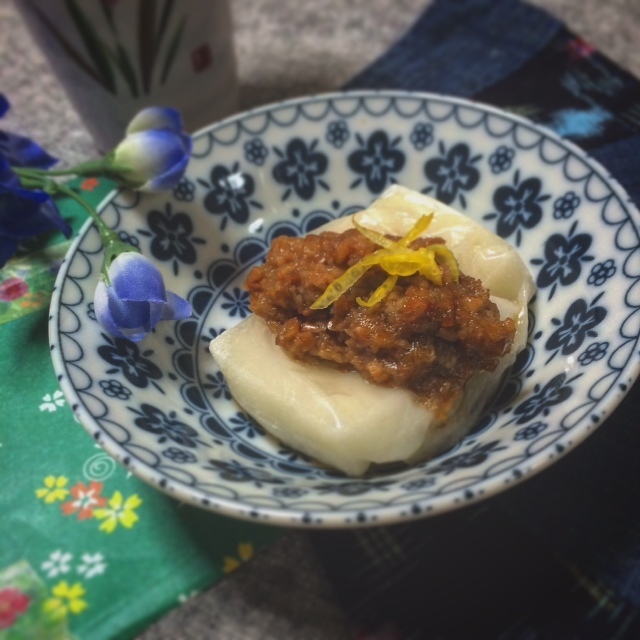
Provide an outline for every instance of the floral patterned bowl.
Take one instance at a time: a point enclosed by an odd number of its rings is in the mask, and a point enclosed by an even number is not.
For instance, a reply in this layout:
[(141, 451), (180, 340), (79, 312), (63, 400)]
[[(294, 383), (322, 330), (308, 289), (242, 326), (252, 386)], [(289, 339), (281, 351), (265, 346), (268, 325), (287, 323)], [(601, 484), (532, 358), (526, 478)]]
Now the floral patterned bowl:
[[(605, 170), (573, 145), (523, 119), (486, 106), (448, 97), (397, 92), (355, 92), (315, 97), (273, 105), (231, 118), (198, 133), (187, 175), (172, 193), (152, 196), (121, 192), (102, 207), (103, 219), (158, 264), (170, 289), (191, 300), (193, 317), (176, 323), (163, 323), (140, 345), (106, 336), (94, 318), (92, 300), (102, 258), (98, 232), (88, 223), (74, 244), (60, 272), (52, 303), (51, 346), (55, 371), (78, 420), (111, 455), (137, 476), (180, 500), (225, 514), (279, 525), (331, 527), (386, 524), (444, 511), (493, 495), (551, 464), (580, 442), (608, 416), (638, 375), (640, 247), (637, 210)], [(539, 290), (530, 307), (530, 341), (490, 410), (461, 443), (440, 457), (413, 467), (351, 479), (323, 467), (271, 439), (234, 403), (207, 350), (210, 339), (248, 315), (248, 300), (242, 286), (248, 271), (262, 259), (272, 239), (280, 234), (301, 235), (332, 219), (362, 209), (393, 181), (423, 191), (463, 211), (515, 245), (530, 268)]]

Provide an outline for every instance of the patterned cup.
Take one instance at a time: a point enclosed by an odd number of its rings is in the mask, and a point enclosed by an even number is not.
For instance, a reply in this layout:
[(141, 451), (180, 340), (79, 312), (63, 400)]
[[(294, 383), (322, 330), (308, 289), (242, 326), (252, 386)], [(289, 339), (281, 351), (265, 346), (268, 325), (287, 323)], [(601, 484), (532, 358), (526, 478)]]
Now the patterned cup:
[(181, 110), (187, 131), (193, 131), (231, 113), (236, 105), (237, 83), (230, 4), (228, 0), (191, 0), (187, 3), (179, 3), (174, 0), (88, 0), (29, 0), (15, 4), (101, 152), (112, 148), (121, 139), (128, 122), (137, 111), (149, 105), (169, 106)]

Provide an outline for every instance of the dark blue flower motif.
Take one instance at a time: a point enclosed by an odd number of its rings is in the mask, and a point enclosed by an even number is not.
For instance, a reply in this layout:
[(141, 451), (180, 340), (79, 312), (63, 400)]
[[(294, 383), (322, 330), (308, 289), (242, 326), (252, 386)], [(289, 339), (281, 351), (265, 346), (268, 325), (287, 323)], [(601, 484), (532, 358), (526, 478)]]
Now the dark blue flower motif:
[(549, 413), (552, 406), (562, 403), (572, 395), (573, 390), (570, 384), (564, 384), (568, 382), (566, 374), (562, 373), (557, 375), (541, 389), (539, 384), (535, 385), (534, 389), (535, 393), (530, 397), (514, 409), (514, 413), (518, 416), (517, 424), (523, 424), (531, 420), (536, 417), (541, 413), (546, 417)]
[(144, 229), (137, 230), (140, 234), (151, 238), (150, 251), (154, 258), (161, 261), (172, 261), (172, 267), (174, 275), (178, 275), (179, 269), (179, 262), (186, 264), (194, 264), (197, 257), (195, 245), (205, 244), (205, 240), (198, 237), (193, 237), (193, 224), (189, 215), (179, 212), (173, 213), (169, 202), (165, 206), (165, 213), (158, 210), (151, 210), (147, 216), (148, 230)]
[(433, 133), (433, 124), (423, 122), (419, 122), (414, 125), (411, 135), (410, 133), (410, 140), (413, 146), (416, 150), (421, 151), (432, 143), (434, 138)]
[(214, 470), (219, 472), (221, 478), (227, 480), (234, 482), (251, 482), (258, 488), (262, 487), (263, 483), (272, 484), (285, 484), (284, 480), (278, 477), (274, 476), (263, 470), (246, 467), (234, 459), (230, 462), (215, 460), (208, 460)]
[(219, 399), (223, 397), (228, 400), (231, 400), (231, 395), (228, 389), (226, 382), (222, 373), (218, 371), (214, 374), (206, 374), (206, 379), (210, 381), (203, 384), (204, 389), (212, 390), (212, 394), (214, 398)]
[(578, 207), (581, 201), (580, 197), (572, 191), (569, 191), (563, 196), (555, 200), (553, 207), (553, 217), (556, 219), (566, 219), (570, 218)]
[(181, 201), (190, 202), (194, 200), (195, 194), (195, 183), (184, 177), (183, 177), (177, 185), (173, 188), (173, 194), (176, 200)]
[(127, 400), (131, 395), (131, 390), (127, 387), (121, 384), (118, 380), (112, 379), (103, 380), (99, 383), (105, 394), (110, 397), (122, 400)]
[(560, 234), (554, 234), (545, 242), (544, 253), (544, 260), (538, 258), (531, 260), (534, 265), (544, 264), (538, 275), (536, 282), (539, 288), (551, 287), (548, 299), (552, 299), (558, 284), (565, 286), (570, 285), (578, 279), (581, 273), (582, 262), (591, 261), (593, 257), (586, 254), (592, 243), (592, 236), (588, 234), (581, 234), (573, 235), (578, 224), (574, 222), (566, 238)]
[(313, 486), (321, 494), (336, 494), (346, 496), (355, 496), (362, 495), (371, 491), (386, 491), (393, 482), (390, 480), (370, 480), (366, 482), (356, 480), (336, 483), (331, 483)]
[(442, 473), (446, 475), (455, 471), (456, 469), (473, 467), (481, 464), (493, 453), (504, 449), (504, 446), (499, 446), (500, 441), (492, 441), (484, 444), (477, 444), (471, 449), (457, 455), (446, 458), (433, 468), (427, 472), (430, 474)]
[(548, 425), (543, 422), (537, 421), (520, 429), (516, 432), (515, 436), (515, 440), (531, 440), (535, 438), (546, 429)]
[(226, 309), (231, 317), (238, 315), (243, 319), (249, 315), (249, 293), (237, 287), (234, 287), (232, 292), (223, 291), (223, 298), (228, 301), (221, 304), (222, 309)]
[(505, 185), (498, 188), (493, 195), (493, 203), (498, 212), (485, 215), (484, 219), (488, 220), (498, 218), (497, 227), (497, 234), (504, 238), (511, 236), (515, 231), (516, 235), (516, 243), (519, 247), (521, 241), (521, 227), (528, 229), (535, 227), (540, 221), (542, 217), (542, 208), (539, 204), (551, 197), (547, 195), (540, 195), (542, 185), (539, 178), (530, 178), (520, 182), (519, 170), (514, 173), (513, 187)]
[(126, 339), (113, 338), (103, 335), (110, 344), (100, 346), (97, 351), (100, 357), (113, 367), (106, 370), (106, 374), (122, 373), (129, 382), (139, 388), (144, 388), (163, 377), (162, 371), (147, 357), (154, 353), (149, 349), (141, 353), (137, 345)]
[(512, 164), (512, 161), (515, 155), (514, 149), (504, 146), (499, 146), (489, 158), (489, 164), (493, 174), (498, 174), (504, 172), (510, 169)]
[(263, 165), (269, 153), (267, 148), (259, 138), (255, 138), (244, 143), (244, 153), (246, 161), (259, 166)]
[(435, 477), (426, 477), (424, 478), (420, 478), (401, 485), (401, 488), (407, 491), (416, 491), (424, 489), (433, 486), (435, 483)]
[(292, 498), (298, 498), (308, 494), (308, 491), (300, 488), (288, 487), (278, 487), (274, 488), (272, 492), (275, 497)]
[(343, 120), (331, 121), (327, 126), (326, 139), (330, 144), (336, 148), (341, 148), (348, 140), (350, 136), (350, 132), (347, 123)]
[(129, 410), (136, 414), (138, 417), (134, 419), (134, 424), (138, 427), (148, 432), (158, 435), (158, 443), (162, 444), (168, 440), (170, 440), (181, 446), (192, 448), (197, 447), (200, 443), (197, 437), (198, 433), (194, 428), (176, 419), (176, 411), (170, 411), (167, 415), (157, 407), (147, 404), (142, 404), (139, 409), (129, 408)]
[(328, 167), (328, 156), (316, 150), (317, 140), (312, 141), (309, 146), (300, 138), (295, 137), (288, 142), (284, 152), (274, 146), (274, 151), (281, 160), (273, 167), (273, 176), (276, 182), (287, 187), (282, 197), (283, 202), (289, 197), (292, 189), (302, 200), (310, 200), (315, 196), (317, 184), (326, 190), (330, 189), (327, 184), (320, 178), (326, 171)]
[(162, 455), (176, 463), (182, 464), (191, 463), (195, 462), (197, 459), (196, 455), (191, 451), (183, 449), (176, 447), (170, 447), (162, 452)]
[(578, 299), (569, 306), (562, 323), (556, 318), (551, 319), (553, 324), (560, 327), (549, 337), (546, 343), (547, 350), (554, 351), (554, 356), (558, 349), (564, 355), (569, 355), (575, 352), (580, 348), (587, 337), (596, 337), (597, 333), (592, 329), (604, 320), (608, 312), (604, 307), (594, 306), (600, 296), (598, 296), (589, 307), (585, 299)]
[(592, 343), (582, 352), (578, 358), (578, 360), (582, 366), (587, 366), (594, 362), (601, 360), (606, 354), (610, 343), (606, 342), (598, 342)]
[(262, 429), (244, 413), (239, 412), (228, 421), (231, 423), (233, 432), (246, 435), (247, 438), (253, 439), (258, 434), (263, 433)]
[(590, 285), (600, 286), (603, 284), (616, 273), (616, 267), (613, 259), (609, 259), (603, 262), (595, 264), (592, 269), (587, 281)]
[[(479, 155), (472, 157), (469, 145), (462, 143), (455, 144), (447, 153), (442, 141), (438, 146), (442, 157), (429, 159), (424, 166), (424, 173), (428, 180), (436, 185), (436, 199), (448, 204), (453, 203), (455, 199), (459, 198), (462, 208), (466, 208), (466, 198), (462, 192), (473, 190), (480, 180), (480, 173), (474, 165), (483, 156)], [(422, 190), (428, 194), (432, 187)]]
[[(351, 153), (348, 157), (348, 165), (355, 173), (363, 175), (369, 191), (375, 194), (381, 193), (389, 182), (396, 182), (393, 174), (398, 172), (404, 167), (406, 159), (405, 154), (396, 148), (401, 139), (399, 136), (390, 142), (388, 135), (383, 130), (376, 130), (369, 137), (366, 143), (360, 134), (356, 134), (356, 138), (361, 148)], [(353, 189), (360, 184), (363, 178), (358, 178), (350, 185)]]
[(208, 212), (222, 216), (221, 230), (225, 229), (228, 218), (240, 224), (247, 222), (250, 214), (250, 206), (261, 209), (262, 205), (251, 199), (255, 189), (255, 181), (251, 176), (239, 171), (239, 165), (236, 163), (229, 169), (223, 165), (214, 166), (210, 174), (210, 182), (199, 179), (200, 184), (210, 189), (204, 200), (204, 206)]
[(136, 252), (128, 251), (118, 255), (108, 268), (109, 282), (101, 278), (95, 290), (94, 299), (96, 318), (103, 328), (113, 336), (138, 342), (144, 339), (160, 321), (185, 319), (191, 314), (191, 307), (188, 302), (172, 292), (166, 290), (160, 271), (147, 258)]

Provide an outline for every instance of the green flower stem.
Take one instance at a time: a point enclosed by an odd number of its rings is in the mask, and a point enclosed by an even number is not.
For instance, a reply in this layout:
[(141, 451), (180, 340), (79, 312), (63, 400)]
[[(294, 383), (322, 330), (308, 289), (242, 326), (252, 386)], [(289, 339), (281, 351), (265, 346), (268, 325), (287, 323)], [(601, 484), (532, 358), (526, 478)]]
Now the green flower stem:
[(133, 251), (139, 253), (139, 249), (128, 243), (121, 240), (117, 233), (108, 227), (94, 209), (78, 194), (66, 185), (57, 183), (51, 181), (57, 193), (61, 193), (71, 198), (83, 207), (93, 220), (98, 229), (104, 249), (104, 259), (101, 272), (107, 283), (111, 284), (108, 271), (112, 263), (120, 254)]
[(48, 181), (44, 186), (44, 190), (51, 195), (58, 193), (66, 195), (83, 207), (93, 220), (98, 228), (103, 243), (108, 242), (112, 236), (118, 237), (116, 233), (108, 227), (94, 209), (78, 194), (72, 189), (66, 185), (57, 183), (53, 181)]
[(113, 154), (109, 153), (101, 159), (93, 161), (89, 161), (66, 169), (52, 170), (48, 170), (29, 168), (30, 169), (12, 167), (13, 171), (21, 177), (54, 177), (74, 175), (83, 176), (101, 176), (108, 177), (125, 174), (132, 169), (129, 166), (113, 163)]
[(139, 249), (128, 243), (122, 241), (116, 232), (109, 228), (91, 205), (86, 202), (78, 193), (65, 184), (56, 182), (49, 177), (53, 172), (30, 169), (14, 169), (15, 173), (19, 176), (22, 184), (25, 188), (40, 189), (49, 195), (62, 194), (74, 200), (87, 212), (94, 222), (99, 232), (104, 249), (104, 259), (101, 272), (107, 284), (111, 284), (108, 272), (109, 268), (114, 260), (122, 253), (134, 251), (139, 253)]

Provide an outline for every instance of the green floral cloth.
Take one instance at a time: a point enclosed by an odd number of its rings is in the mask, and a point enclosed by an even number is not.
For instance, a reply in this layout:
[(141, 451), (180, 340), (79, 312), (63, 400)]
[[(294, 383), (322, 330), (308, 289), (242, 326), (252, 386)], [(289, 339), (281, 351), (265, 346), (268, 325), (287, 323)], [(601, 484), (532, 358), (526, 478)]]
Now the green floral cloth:
[[(217, 516), (182, 504), (139, 481), (104, 453), (74, 418), (57, 383), (50, 360), (47, 330), (49, 300), (57, 269), (71, 243), (59, 235), (30, 245), (0, 270), (0, 401), (4, 413), (0, 426), (0, 640), (112, 639), (132, 637), (164, 612), (205, 589), (230, 572), (279, 535), (278, 530)], [(90, 179), (71, 183), (95, 206), (114, 188), (110, 182)], [(67, 199), (59, 199), (59, 209), (77, 232), (86, 217), (78, 205)]]

